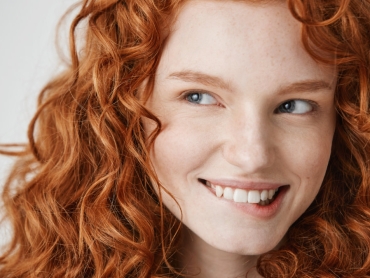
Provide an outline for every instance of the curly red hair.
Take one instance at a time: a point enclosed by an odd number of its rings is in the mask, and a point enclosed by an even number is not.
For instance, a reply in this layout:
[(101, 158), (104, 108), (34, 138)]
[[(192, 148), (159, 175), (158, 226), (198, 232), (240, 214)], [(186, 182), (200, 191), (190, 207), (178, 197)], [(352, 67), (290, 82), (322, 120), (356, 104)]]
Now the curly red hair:
[[(171, 20), (181, 8), (181, 0), (83, 0), (78, 14), (72, 23), (70, 34), (70, 47), (71, 63), (67, 70), (47, 84), (39, 96), (37, 111), (29, 126), (29, 142), (24, 151), (18, 153), (19, 158), (4, 187), (2, 198), (13, 229), (13, 238), (0, 258), (0, 277), (171, 277), (177, 275), (175, 256), (180, 240), (180, 222), (162, 205), (161, 198), (153, 189), (152, 182), (157, 180), (149, 160), (148, 149), (161, 128), (160, 121), (145, 109), (136, 93), (145, 84), (144, 95), (148, 96), (153, 88), (155, 71), (158, 64)], [(332, 154), (321, 190), (309, 209), (292, 225), (281, 248), (262, 255), (258, 261), (257, 270), (263, 277), (370, 277), (370, 144), (369, 92), (370, 76), (370, 0), (287, 0), (288, 5), (294, 17), (302, 23), (302, 41), (309, 54), (322, 63), (337, 65), (338, 81), (335, 98), (337, 113), (337, 123)], [(148, 117), (157, 122), (157, 128), (149, 139), (145, 137), (141, 123), (141, 117)], [(77, 46), (76, 31), (82, 22), (87, 22), (83, 46)], [(3, 148), (2, 154), (17, 154)]]

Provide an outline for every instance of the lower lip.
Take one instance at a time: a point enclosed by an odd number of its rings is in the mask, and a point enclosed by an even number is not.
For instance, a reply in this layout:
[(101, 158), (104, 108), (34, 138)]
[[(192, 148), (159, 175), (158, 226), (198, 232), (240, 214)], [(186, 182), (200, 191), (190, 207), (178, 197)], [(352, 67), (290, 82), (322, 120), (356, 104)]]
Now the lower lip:
[(212, 189), (204, 185), (203, 186), (207, 189), (210, 194), (220, 202), (226, 205), (230, 206), (230, 205), (234, 207), (240, 211), (254, 217), (267, 219), (272, 217), (277, 214), (281, 207), (284, 197), (286, 193), (290, 186), (283, 186), (279, 188), (279, 192), (275, 199), (268, 205), (264, 205), (264, 206), (256, 204), (244, 203), (239, 203), (235, 202), (222, 198), (217, 197)]

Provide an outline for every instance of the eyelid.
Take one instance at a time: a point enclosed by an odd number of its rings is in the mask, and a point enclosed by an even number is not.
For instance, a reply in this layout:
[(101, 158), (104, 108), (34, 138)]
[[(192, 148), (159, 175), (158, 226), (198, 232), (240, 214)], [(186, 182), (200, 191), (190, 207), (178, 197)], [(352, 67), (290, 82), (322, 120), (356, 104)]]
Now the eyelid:
[(186, 100), (186, 99), (189, 95), (198, 93), (201, 94), (206, 94), (210, 96), (215, 99), (216, 103), (214, 104), (197, 104), (195, 105), (202, 106), (223, 106), (218, 100), (218, 98), (212, 93), (208, 91), (200, 89), (190, 89), (190, 90), (183, 91), (179, 97), (181, 99), (186, 101), (191, 104), (196, 104), (191, 102)]
[[(274, 112), (274, 113), (279, 114), (290, 114), (299, 116), (301, 115), (305, 115), (316, 112), (320, 107), (320, 105), (316, 102), (312, 100), (296, 98), (292, 98), (292, 99), (285, 100), (278, 105)], [(305, 113), (288, 113), (280, 112), (279, 109), (284, 103), (290, 102), (293, 101), (302, 101), (307, 103), (312, 106), (312, 110)]]

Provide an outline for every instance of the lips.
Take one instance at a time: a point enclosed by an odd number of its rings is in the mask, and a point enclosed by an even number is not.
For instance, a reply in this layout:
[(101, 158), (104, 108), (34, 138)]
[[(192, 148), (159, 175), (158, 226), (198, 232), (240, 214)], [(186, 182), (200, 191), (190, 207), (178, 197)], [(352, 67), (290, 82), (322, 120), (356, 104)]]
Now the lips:
[(238, 203), (242, 203), (257, 204), (261, 206), (266, 206), (270, 204), (276, 197), (279, 193), (280, 187), (272, 186), (276, 188), (255, 189), (257, 188), (250, 189), (240, 188), (234, 186), (232, 187), (204, 180), (200, 180), (203, 184), (211, 189), (215, 194), (219, 198), (224, 199)]

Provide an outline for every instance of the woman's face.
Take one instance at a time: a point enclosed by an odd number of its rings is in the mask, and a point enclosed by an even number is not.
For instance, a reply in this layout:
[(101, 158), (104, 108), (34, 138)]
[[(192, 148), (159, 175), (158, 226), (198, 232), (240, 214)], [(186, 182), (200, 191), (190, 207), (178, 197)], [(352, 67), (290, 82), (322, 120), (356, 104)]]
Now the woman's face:
[[(330, 154), (335, 124), (334, 91), (336, 79), (335, 69), (316, 63), (305, 51), (300, 40), (300, 25), (290, 14), (284, 4), (255, 4), (227, 1), (188, 1), (183, 7), (173, 26), (157, 70), (154, 90), (146, 106), (159, 118), (164, 128), (156, 139), (150, 156), (162, 185), (174, 196), (181, 208), (182, 215), (176, 202), (162, 190), (163, 202), (195, 235), (208, 245), (219, 250), (246, 255), (256, 255), (269, 251), (278, 245), (291, 225), (309, 206), (319, 191), (325, 174)], [(148, 134), (153, 130), (154, 124), (145, 119), (144, 126)]]

